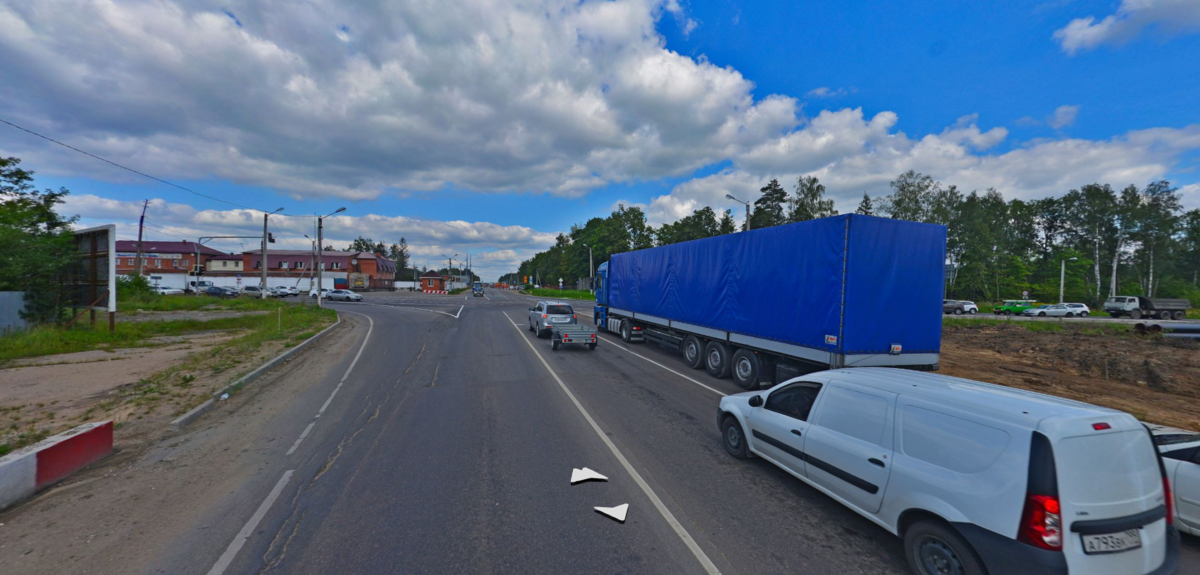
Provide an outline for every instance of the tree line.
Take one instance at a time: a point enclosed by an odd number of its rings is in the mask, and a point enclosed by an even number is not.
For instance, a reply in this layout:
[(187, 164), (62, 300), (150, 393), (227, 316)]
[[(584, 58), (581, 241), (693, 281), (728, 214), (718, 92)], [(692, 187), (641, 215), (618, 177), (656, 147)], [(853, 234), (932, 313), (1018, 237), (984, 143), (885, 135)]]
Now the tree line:
[[(948, 227), (945, 297), (986, 301), (1019, 298), (1027, 290), (1034, 299), (1058, 301), (1060, 271), (1065, 267), (1065, 299), (1097, 305), (1113, 294), (1187, 298), (1200, 306), (1200, 209), (1183, 210), (1179, 189), (1165, 180), (1118, 188), (1095, 182), (1057, 196), (1034, 200), (1006, 199), (994, 188), (966, 193), (911, 169), (890, 182), (890, 193), (873, 198), (865, 192), (854, 213), (938, 224)], [(593, 218), (557, 237), (554, 246), (521, 263), (517, 273), (505, 275), (506, 280), (546, 283), (589, 276), (588, 246), (596, 267), (618, 253), (726, 234), (746, 229), (745, 219), (739, 226), (730, 209), (719, 213), (706, 206), (675, 222), (656, 227), (647, 224), (644, 213), (637, 207), (620, 206), (606, 218)], [(801, 175), (793, 185), (791, 195), (775, 178), (761, 188), (748, 219), (749, 228), (756, 229), (838, 215), (818, 178)]]

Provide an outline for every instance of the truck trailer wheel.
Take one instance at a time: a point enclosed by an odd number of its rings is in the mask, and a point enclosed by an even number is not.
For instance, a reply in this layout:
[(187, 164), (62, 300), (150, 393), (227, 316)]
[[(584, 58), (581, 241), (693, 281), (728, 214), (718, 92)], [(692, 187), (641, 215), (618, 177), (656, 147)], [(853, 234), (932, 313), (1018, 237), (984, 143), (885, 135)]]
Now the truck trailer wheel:
[(1161, 319), (1167, 320), (1171, 319), (1172, 315), (1172, 312), (1168, 311), (1163, 311), (1159, 314)]
[(757, 354), (750, 350), (742, 348), (735, 352), (732, 359), (732, 374), (735, 384), (744, 389), (751, 390), (758, 388), (759, 375), (761, 371), (761, 366)]
[(715, 341), (710, 341), (705, 348), (705, 369), (711, 376), (722, 379), (730, 377), (731, 363), (729, 349), (723, 342)]
[(704, 367), (704, 345), (699, 338), (693, 335), (689, 335), (683, 340), (682, 350), (683, 358), (687, 366), (694, 369), (700, 369)]

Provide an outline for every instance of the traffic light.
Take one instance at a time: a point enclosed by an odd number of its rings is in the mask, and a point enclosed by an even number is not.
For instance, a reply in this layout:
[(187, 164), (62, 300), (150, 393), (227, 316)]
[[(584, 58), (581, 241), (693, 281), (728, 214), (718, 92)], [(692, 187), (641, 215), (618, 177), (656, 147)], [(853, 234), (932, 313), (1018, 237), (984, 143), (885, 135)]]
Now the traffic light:
[(205, 270), (205, 265), (194, 265), (192, 271), (193, 275), (198, 277), (203, 275)]
[(275, 243), (275, 239), (272, 232), (271, 234), (269, 231), (268, 236), (268, 242), (271, 243)]

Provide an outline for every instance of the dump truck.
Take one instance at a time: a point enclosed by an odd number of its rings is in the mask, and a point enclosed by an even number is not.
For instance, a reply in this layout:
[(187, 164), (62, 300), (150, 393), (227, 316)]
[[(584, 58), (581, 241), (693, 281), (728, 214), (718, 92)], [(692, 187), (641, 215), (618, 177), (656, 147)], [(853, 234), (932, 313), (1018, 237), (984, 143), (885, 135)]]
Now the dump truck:
[(862, 366), (884, 366), (936, 370), (939, 365), (947, 231), (945, 226), (850, 214), (713, 237), (614, 255), (598, 269), (594, 322), (599, 329), (615, 333), (627, 344), (651, 341), (681, 352), (685, 363), (719, 378), (731, 377), (741, 388), (752, 389), (821, 369)]
[(1186, 299), (1166, 298), (1151, 298), (1140, 296), (1111, 296), (1104, 302), (1104, 309), (1113, 318), (1127, 316), (1133, 319), (1150, 318), (1182, 320), (1186, 317), (1186, 313), (1190, 307), (1190, 301)]

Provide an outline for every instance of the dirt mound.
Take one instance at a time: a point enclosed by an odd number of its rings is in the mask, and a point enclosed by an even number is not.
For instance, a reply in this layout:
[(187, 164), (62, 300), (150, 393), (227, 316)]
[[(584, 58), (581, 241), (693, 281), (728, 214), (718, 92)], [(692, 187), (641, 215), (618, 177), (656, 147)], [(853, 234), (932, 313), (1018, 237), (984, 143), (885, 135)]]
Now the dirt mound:
[(941, 373), (985, 381), (1083, 401), (1126, 411), (1146, 421), (1200, 431), (1200, 343), (1194, 341), (1101, 332), (1081, 326), (1065, 325), (1061, 331), (1031, 331), (1019, 325), (979, 325), (975, 326), (947, 326), (943, 332)]

